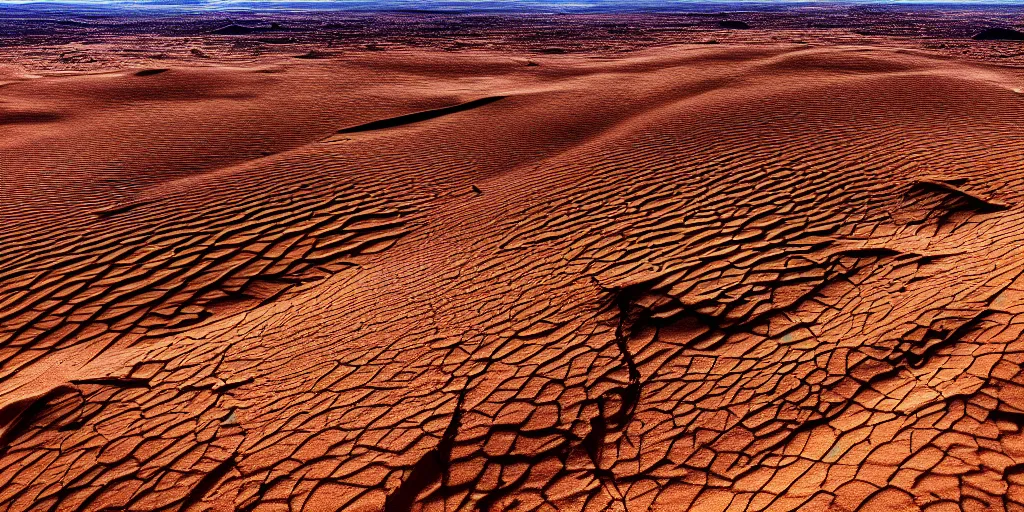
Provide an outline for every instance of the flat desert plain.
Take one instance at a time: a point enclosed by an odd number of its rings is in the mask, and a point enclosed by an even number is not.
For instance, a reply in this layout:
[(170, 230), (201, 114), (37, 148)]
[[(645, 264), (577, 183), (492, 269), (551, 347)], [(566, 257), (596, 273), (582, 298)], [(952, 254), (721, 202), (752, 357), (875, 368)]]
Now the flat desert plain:
[(591, 41), (480, 41), (499, 31), (469, 34), (470, 48), (452, 50), (435, 41), (384, 48), (297, 39), (278, 51), (238, 28), (210, 36), (101, 34), (72, 41), (41, 40), (57, 36), (6, 32), (0, 83), (0, 510), (364, 511), (535, 510), (725, 511), (1024, 510), (1024, 76), (1018, 43), (859, 35), (826, 29), (801, 35), (755, 28), (750, 31), (695, 33), (696, 42), (652, 40), (627, 48)]

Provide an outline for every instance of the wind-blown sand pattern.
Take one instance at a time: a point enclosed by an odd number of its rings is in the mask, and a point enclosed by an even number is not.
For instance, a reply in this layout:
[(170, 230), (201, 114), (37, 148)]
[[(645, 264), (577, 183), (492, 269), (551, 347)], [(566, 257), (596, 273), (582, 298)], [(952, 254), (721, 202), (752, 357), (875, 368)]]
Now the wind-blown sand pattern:
[(0, 68), (0, 443), (0, 510), (1021, 510), (1024, 505), (1024, 180), (1024, 70), (919, 51), (870, 46), (673, 45), (616, 55), (534, 55), (527, 59), (501, 52), (364, 52), (326, 59), (280, 59), (191, 67), (178, 64), (98, 72), (38, 73), (11, 65)]

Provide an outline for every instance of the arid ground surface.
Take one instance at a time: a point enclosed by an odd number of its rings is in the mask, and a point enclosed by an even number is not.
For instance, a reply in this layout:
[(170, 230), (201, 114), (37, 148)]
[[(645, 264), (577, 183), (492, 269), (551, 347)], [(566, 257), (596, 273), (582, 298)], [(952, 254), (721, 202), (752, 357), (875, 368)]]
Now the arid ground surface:
[[(971, 40), (985, 27), (1022, 25), (1021, 11), (810, 11), (551, 17), (395, 13), (166, 18), (71, 16), (10, 10), (0, 25), (0, 510), (929, 510), (1024, 510), (1024, 66), (1024, 42)], [(722, 30), (721, 20), (744, 20), (750, 30)]]

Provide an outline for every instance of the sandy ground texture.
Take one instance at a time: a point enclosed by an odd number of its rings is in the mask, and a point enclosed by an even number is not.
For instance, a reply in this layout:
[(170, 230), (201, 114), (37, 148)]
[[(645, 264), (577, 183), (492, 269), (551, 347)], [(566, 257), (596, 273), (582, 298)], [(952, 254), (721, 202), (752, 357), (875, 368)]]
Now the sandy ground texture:
[(50, 61), (28, 57), (30, 43), (1, 49), (20, 58), (0, 68), (0, 510), (701, 510), (1023, 510), (1024, 490), (1024, 68), (914, 47), (851, 43), (725, 42), (718, 44), (667, 44), (621, 52), (414, 48), (348, 51), (305, 59), (237, 50), (231, 58), (164, 57), (159, 65), (109, 52), (83, 69), (48, 69)]

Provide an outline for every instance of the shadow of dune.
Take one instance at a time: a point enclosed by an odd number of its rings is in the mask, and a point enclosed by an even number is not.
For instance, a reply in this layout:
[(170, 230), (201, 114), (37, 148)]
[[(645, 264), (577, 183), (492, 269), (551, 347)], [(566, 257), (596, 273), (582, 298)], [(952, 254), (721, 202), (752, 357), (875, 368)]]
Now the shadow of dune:
[(478, 99), (452, 106), (428, 110), (370, 122), (338, 130), (338, 134), (352, 133), (385, 129), (424, 121), (480, 107), (503, 99), (507, 96), (492, 96)]

